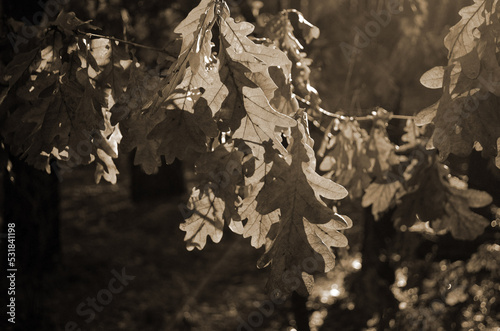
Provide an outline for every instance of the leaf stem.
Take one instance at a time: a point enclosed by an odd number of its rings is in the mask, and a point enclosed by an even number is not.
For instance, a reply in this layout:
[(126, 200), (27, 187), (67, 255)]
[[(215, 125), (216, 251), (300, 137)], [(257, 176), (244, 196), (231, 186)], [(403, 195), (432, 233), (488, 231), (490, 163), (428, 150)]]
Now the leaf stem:
[(392, 114), (391, 117), (391, 119), (395, 119), (410, 120), (414, 120), (415, 118), (415, 116), (406, 115), (402, 115)]

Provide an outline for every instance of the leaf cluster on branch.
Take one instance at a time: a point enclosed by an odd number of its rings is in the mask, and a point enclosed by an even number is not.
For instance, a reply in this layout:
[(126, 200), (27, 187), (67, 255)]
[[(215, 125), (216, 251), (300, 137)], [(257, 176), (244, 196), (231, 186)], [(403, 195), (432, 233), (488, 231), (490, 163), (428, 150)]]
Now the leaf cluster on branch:
[[(135, 162), (148, 173), (155, 173), (163, 156), (167, 162), (194, 157), (201, 182), (193, 191), (188, 203), (189, 215), (181, 225), (188, 249), (203, 249), (209, 236), (215, 242), (220, 242), (225, 226), (251, 240), (255, 247), (266, 246), (266, 251), (258, 266), (272, 265), (269, 287), (285, 295), (296, 289), (305, 293), (312, 285), (312, 274), (328, 271), (333, 267), (334, 257), (331, 247), (347, 246), (347, 240), (340, 231), (353, 225), (348, 217), (337, 214), (322, 199), (338, 200), (348, 194), (343, 187), (315, 173), (316, 162), (308, 127), (307, 116), (292, 96), (291, 63), (282, 51), (268, 42), (262, 43), (248, 38), (254, 28), (250, 23), (234, 21), (224, 1), (202, 0), (174, 30), (179, 35), (177, 56), (158, 59), (163, 72), (147, 71), (118, 41), (98, 37), (85, 31), (94, 28), (71, 13), (62, 13), (48, 27), (40, 28), (39, 34), (25, 52), (17, 55), (2, 75), (7, 87), (2, 90), (2, 117), (7, 119), (1, 133), (14, 153), (39, 168), (49, 169), (50, 159), (56, 159), (59, 167), (97, 162), (96, 176), (115, 182), (117, 171), (111, 159), (117, 156), (117, 143), (125, 150), (136, 149)], [(289, 281), (280, 276), (284, 273), (291, 273)]]
[(74, 166), (96, 162), (96, 179), (97, 183), (102, 177), (111, 182), (116, 182), (117, 170), (112, 159), (118, 157), (118, 145), (122, 136), (118, 128), (110, 123), (110, 102), (122, 93), (124, 88), (123, 83), (130, 69), (131, 60), (116, 44), (107, 40), (89, 40), (76, 32), (80, 29), (88, 28), (96, 29), (88, 23), (80, 20), (72, 13), (62, 13), (45, 28), (39, 28), (35, 37), (27, 44), (24, 52), (17, 54), (4, 70), (1, 77), (5, 85), (0, 95), (2, 124), (1, 128), (4, 141), (10, 146), (11, 151), (39, 169), (45, 169), (50, 172), (49, 158), (58, 159), (61, 173)]
[(482, 152), (484, 157), (496, 157), (496, 166), (500, 169), (500, 115), (499, 108), (500, 86), (500, 66), (498, 62), (498, 52), (497, 41), (500, 33), (499, 2), (495, 0), (475, 0), (473, 5), (463, 8), (459, 13), (462, 18), (458, 23), (451, 28), (445, 39), (445, 45), (448, 50), (448, 65), (436, 67), (425, 73), (421, 79), (423, 85), (432, 89), (442, 89), (443, 93), (441, 99), (435, 104), (419, 113), (417, 120), (419, 126), (432, 123), (435, 127), (430, 144), (438, 149), (440, 157), (443, 161), (451, 154), (462, 156), (468, 156), (473, 148)]
[[(37, 33), (1, 72), (0, 116), (2, 140), (13, 153), (38, 168), (63, 173), (78, 165), (96, 163), (96, 182), (102, 178), (114, 183), (118, 172), (112, 160), (118, 156), (118, 144), (123, 151), (135, 150), (135, 162), (148, 174), (155, 173), (164, 160), (170, 164), (176, 159), (195, 159), (195, 168), (200, 180), (191, 194), (180, 229), (184, 231), (187, 249), (204, 249), (208, 236), (215, 243), (221, 241), (225, 227), (249, 239), (255, 248), (266, 247), (258, 267), (271, 266), (268, 289), (276, 295), (286, 295), (295, 290), (304, 294), (312, 288), (314, 274), (331, 270), (336, 260), (331, 247), (346, 247), (347, 240), (342, 231), (353, 226), (349, 217), (338, 214), (334, 205), (347, 196), (364, 207), (370, 207), (375, 219), (392, 208), (395, 228), (440, 234), (450, 232), (457, 239), (474, 239), (482, 233), (489, 221), (470, 210), (492, 203), (487, 193), (469, 189), (464, 181), (451, 175), (449, 171), (427, 147), (436, 147), (442, 160), (450, 154), (467, 155), (473, 147), (482, 150), (485, 157), (497, 156), (500, 143), (497, 80), (500, 76), (496, 43), (498, 26), (497, 0), (479, 1), (461, 11), (462, 20), (452, 28), (444, 42), (450, 53), (448, 66), (433, 68), (420, 79), (427, 88), (443, 88), (442, 100), (408, 121), (401, 147), (390, 141), (386, 128), (391, 118), (408, 119), (380, 108), (359, 119), (325, 111), (320, 107), (321, 99), (309, 80), (310, 64), (290, 18), (295, 15), (302, 39), (308, 43), (319, 36), (319, 30), (295, 10), (286, 10), (269, 19), (264, 26), (263, 39), (252, 36), (254, 25), (232, 19), (225, 1), (202, 0), (174, 30), (179, 36), (169, 48), (160, 52), (157, 69), (149, 70), (137, 60), (124, 41), (94, 33), (96, 27), (80, 20), (72, 13), (62, 13), (45, 27), (37, 27)], [(320, 176), (316, 171), (317, 162), (309, 129), (310, 120), (326, 134), (318, 152)], [(417, 128), (415, 122), (420, 125), (433, 123), (434, 129), (431, 139), (427, 134), (432, 127)], [(326, 117), (330, 125), (322, 127)]]

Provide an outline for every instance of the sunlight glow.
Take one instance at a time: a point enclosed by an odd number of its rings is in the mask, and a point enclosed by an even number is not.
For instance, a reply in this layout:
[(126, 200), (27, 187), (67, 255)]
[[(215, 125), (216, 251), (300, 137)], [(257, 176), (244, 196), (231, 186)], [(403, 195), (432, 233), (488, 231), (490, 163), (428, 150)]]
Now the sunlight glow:
[(360, 270), (362, 266), (361, 261), (358, 259), (354, 259), (352, 263), (352, 267), (357, 270)]
[(340, 291), (336, 288), (332, 288), (329, 293), (330, 293), (330, 295), (334, 297), (338, 297), (340, 295)]

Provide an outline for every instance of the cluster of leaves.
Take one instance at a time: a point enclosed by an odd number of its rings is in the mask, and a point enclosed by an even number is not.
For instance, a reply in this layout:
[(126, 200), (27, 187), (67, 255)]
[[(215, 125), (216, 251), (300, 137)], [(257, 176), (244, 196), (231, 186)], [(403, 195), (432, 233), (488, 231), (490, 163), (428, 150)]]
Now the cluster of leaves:
[(49, 169), (51, 158), (74, 165), (98, 162), (97, 177), (115, 182), (117, 172), (111, 159), (117, 156), (117, 143), (125, 150), (136, 149), (135, 162), (148, 173), (155, 173), (163, 156), (168, 164), (177, 159), (194, 158), (201, 183), (192, 192), (185, 221), (180, 227), (186, 234), (185, 239), (188, 250), (204, 248), (208, 237), (219, 243), (225, 224), (234, 232), (250, 238), (254, 247), (267, 247), (258, 265), (262, 267), (271, 265), (269, 289), (281, 296), (295, 290), (305, 293), (313, 284), (313, 274), (332, 270), (335, 258), (331, 248), (347, 246), (347, 240), (340, 231), (353, 225), (348, 217), (337, 214), (322, 199), (338, 200), (348, 194), (343, 187), (315, 173), (316, 163), (306, 115), (292, 96), (291, 63), (285, 54), (269, 42), (254, 42), (249, 36), (255, 28), (250, 23), (233, 21), (224, 1), (202, 0), (174, 30), (180, 37), (171, 49), (178, 47), (178, 56), (160, 58), (161, 75), (146, 69), (118, 43), (83, 31), (94, 27), (78, 19), (71, 13), (61, 13), (56, 20), (40, 30), (38, 36), (26, 47), (27, 51), (15, 56), (2, 75), (5, 87), (2, 91), (2, 137), (13, 152), (37, 167)]
[[(314, 283), (311, 274), (331, 270), (335, 259), (330, 248), (348, 245), (345, 237), (338, 231), (352, 226), (349, 218), (338, 215), (322, 201), (322, 197), (329, 199), (340, 199), (348, 195), (344, 188), (315, 174), (315, 157), (303, 112), (296, 107), (281, 107), (282, 103), (294, 104), (290, 93), (290, 63), (285, 54), (274, 47), (255, 43), (248, 38), (254, 27), (246, 22), (237, 23), (230, 17), (227, 8), (215, 2), (203, 1), (180, 25), (178, 30), (183, 36), (183, 46), (176, 66), (182, 70), (183, 52), (187, 54), (185, 62), (189, 62), (188, 73), (181, 84), (186, 94), (202, 89), (199, 98), (193, 102), (194, 112), (209, 110), (218, 135), (206, 137), (211, 149), (205, 148), (196, 165), (198, 172), (206, 174), (205, 183), (194, 190), (190, 202), (193, 213), (180, 228), (185, 231), (188, 249), (203, 248), (208, 234), (216, 243), (221, 239), (224, 222), (233, 231), (251, 239), (255, 247), (266, 246), (266, 252), (258, 263), (261, 267), (271, 264), (271, 274), (268, 288), (287, 294), (292, 290), (306, 291)], [(217, 22), (219, 34), (218, 53), (212, 56), (211, 31), (213, 22)], [(206, 64), (197, 57), (212, 59), (208, 69)], [(318, 261), (313, 268), (308, 268), (307, 260)], [(282, 136), (287, 140), (287, 149), (282, 144)], [(206, 52), (200, 56), (196, 51)]]
[[(215, 243), (221, 240), (225, 226), (246, 238), (257, 248), (265, 246), (265, 252), (258, 263), (259, 267), (272, 266), (268, 287), (276, 295), (287, 294), (294, 290), (305, 293), (312, 287), (314, 273), (331, 271), (336, 259), (330, 247), (344, 247), (348, 243), (341, 231), (353, 225), (348, 217), (337, 214), (331, 203), (348, 196), (373, 210), (375, 218), (393, 207), (395, 227), (437, 233), (451, 232), (458, 239), (473, 239), (482, 233), (489, 221), (469, 210), (491, 203), (489, 194), (468, 189), (466, 183), (451, 175), (433, 153), (425, 150), (424, 145), (436, 146), (443, 157), (451, 153), (462, 155), (469, 153), (474, 143), (488, 156), (495, 154), (499, 141), (495, 78), (499, 67), (496, 59), (497, 1), (480, 1), (461, 12), (464, 19), (451, 30), (445, 42), (450, 51), (450, 66), (431, 70), (421, 80), (427, 87), (443, 87), (444, 93), (439, 103), (421, 113), (417, 122), (424, 125), (434, 120), (435, 130), (430, 142), (410, 120), (407, 124), (403, 147), (397, 146), (389, 140), (386, 127), (393, 114), (380, 108), (367, 117), (372, 125), (362, 127), (356, 119), (334, 114), (319, 152), (321, 176), (316, 173), (316, 159), (308, 126), (308, 116), (321, 117), (320, 99), (309, 81), (310, 64), (294, 31), (290, 15), (295, 15), (302, 38), (308, 43), (320, 34), (298, 11), (286, 10), (265, 22), (263, 39), (252, 38), (253, 25), (232, 19), (225, 1), (202, 0), (174, 30), (180, 36), (165, 53), (177, 55), (159, 57), (157, 70), (147, 70), (118, 42), (85, 31), (97, 29), (69, 13), (62, 13), (45, 27), (39, 27), (36, 35), (6, 67), (1, 76), (3, 86), (0, 96), (1, 137), (12, 152), (38, 168), (50, 171), (55, 158), (59, 170), (96, 161), (96, 181), (102, 178), (114, 183), (118, 172), (112, 159), (118, 157), (118, 143), (124, 151), (135, 150), (135, 162), (148, 174), (156, 172), (163, 159), (167, 162), (192, 158), (201, 183), (193, 189), (182, 225), (188, 250), (203, 249), (209, 236)], [(469, 112), (470, 101), (478, 101), (480, 106)], [(307, 106), (307, 112), (300, 108), (296, 97)]]
[(492, 198), (488, 193), (468, 188), (466, 182), (451, 174), (448, 167), (439, 162), (435, 152), (424, 149), (428, 140), (425, 136), (426, 129), (419, 129), (412, 120), (408, 120), (402, 139), (404, 143), (401, 147), (389, 141), (386, 129), (387, 124), (392, 114), (379, 108), (373, 119), (369, 134), (357, 121), (350, 119), (334, 120), (318, 154), (322, 159), (320, 170), (325, 172), (324, 176), (332, 179), (345, 187), (350, 193), (351, 200), (360, 201), (363, 207), (370, 207), (375, 220), (391, 209), (395, 210), (392, 216), (396, 228), (404, 231), (408, 230), (438, 234), (451, 233), (456, 239), (471, 240), (482, 234), (489, 221), (469, 208), (485, 207), (492, 202)]
[(56, 168), (62, 173), (75, 166), (96, 161), (96, 179), (97, 183), (102, 177), (111, 182), (116, 182), (117, 170), (112, 159), (118, 157), (118, 144), (121, 138), (121, 134), (117, 126), (111, 124), (109, 110), (112, 103), (123, 91), (122, 83), (127, 75), (132, 61), (116, 44), (106, 39), (91, 40), (80, 33), (80, 29), (96, 29), (88, 23), (80, 20), (72, 13), (62, 13), (46, 27), (30, 27), (36, 30), (36, 35), (30, 40), (24, 40), (22, 52), (16, 55), (3, 71), (1, 79), (4, 84), (0, 97), (0, 116), (2, 120), (1, 131), (4, 141), (10, 148), (12, 153), (19, 156), (39, 169), (51, 170), (50, 159), (58, 160)]
[[(295, 35), (292, 19), (296, 17), (296, 23), (303, 40), (308, 44), (314, 39), (318, 38), (320, 33), (319, 29), (306, 20), (302, 14), (296, 10), (292, 9), (290, 10), (284, 10), (274, 16), (265, 16), (263, 31), (262, 35), (270, 40), (286, 54), (292, 63), (292, 82), (293, 88), (290, 92), (297, 95), (306, 101), (308, 115), (313, 119), (319, 116), (317, 112), (321, 103), (318, 93), (315, 88), (311, 85), (310, 78), (311, 70), (309, 67), (312, 62), (303, 51), (304, 47)], [(289, 105), (285, 100), (278, 109), (282, 109), (289, 106), (292, 112), (297, 107), (295, 104)], [(288, 99), (295, 103), (295, 98), (289, 95)], [(283, 95), (287, 96), (287, 90)], [(284, 113), (288, 112), (285, 108)]]
[(483, 156), (488, 158), (496, 156), (496, 164), (500, 169), (500, 113), (498, 109), (500, 93), (500, 67), (498, 61), (498, 51), (497, 42), (500, 31), (500, 22), (499, 17), (500, 3), (495, 0), (475, 0), (473, 5), (463, 8), (459, 13), (462, 18), (456, 25), (451, 28), (445, 39), (445, 45), (448, 50), (448, 65), (436, 67), (425, 73), (421, 79), (421, 83), (425, 86), (432, 89), (442, 89), (443, 93), (441, 98), (438, 102), (419, 113), (417, 121), (420, 126), (431, 123), (435, 126), (434, 132), (430, 141), (430, 145), (436, 147), (442, 160), (446, 159), (451, 154), (465, 156), (469, 155), (473, 148), (482, 152)]
[(335, 116), (325, 130), (325, 136), (317, 155), (321, 160), (319, 167), (324, 177), (331, 179), (348, 189), (350, 199), (360, 201), (362, 207), (370, 207), (375, 219), (394, 208), (394, 226), (399, 229), (443, 234), (449, 232), (457, 239), (473, 239), (483, 233), (485, 227), (489, 224), (488, 220), (469, 209), (487, 206), (492, 200), (488, 193), (468, 189), (465, 182), (451, 175), (448, 169), (436, 159), (434, 152), (424, 150), (427, 143), (426, 129), (418, 129), (413, 120), (408, 120), (402, 140), (405, 145), (399, 146), (390, 141), (386, 128), (393, 115), (380, 107), (363, 119), (370, 120), (372, 124), (366, 129), (354, 118), (327, 113), (319, 107), (320, 99), (316, 91), (309, 83), (310, 62), (301, 51), (303, 47), (295, 35), (290, 13), (297, 14), (298, 20), (297, 25), (304, 40), (308, 43), (319, 35), (319, 30), (304, 19), (298, 11), (285, 10), (268, 19), (263, 31), (264, 35), (270, 39), (287, 54), (293, 65), (292, 78), (293, 85), (292, 96), (297, 93), (308, 107), (309, 116), (323, 122), (325, 114)]
[[(461, 156), (469, 155), (473, 147), (483, 151), (483, 156), (488, 157), (496, 156), (498, 167), (499, 156), (497, 147), (500, 142), (498, 99), (498, 68), (496, 38), (498, 31), (498, 1), (475, 1), (475, 5), (461, 9), (462, 20), (451, 29), (444, 42), (449, 51), (449, 63), (447, 67), (436, 67), (422, 76), (421, 83), (428, 88), (443, 88), (443, 96), (436, 104), (420, 112), (414, 121), (408, 121), (402, 141), (404, 145), (398, 146), (390, 141), (385, 128), (392, 117), (390, 113), (382, 114), (380, 109), (364, 119), (370, 119), (374, 124), (362, 127), (355, 118), (343, 117), (334, 119), (327, 128), (325, 138), (318, 155), (322, 160), (320, 167), (327, 177), (346, 187), (352, 199), (360, 199), (362, 207), (370, 206), (375, 219), (390, 209), (395, 209), (393, 216), (394, 225), (398, 229), (440, 234), (450, 232), (456, 239), (471, 240), (482, 234), (489, 221), (470, 209), (488, 206), (492, 201), (491, 196), (484, 192), (468, 189), (466, 182), (452, 175), (447, 167), (440, 162), (445, 160), (450, 153)], [(439, 160), (431, 150), (435, 147), (439, 152)], [(433, 136), (428, 140), (429, 132)], [(424, 127), (419, 129), (414, 124)]]

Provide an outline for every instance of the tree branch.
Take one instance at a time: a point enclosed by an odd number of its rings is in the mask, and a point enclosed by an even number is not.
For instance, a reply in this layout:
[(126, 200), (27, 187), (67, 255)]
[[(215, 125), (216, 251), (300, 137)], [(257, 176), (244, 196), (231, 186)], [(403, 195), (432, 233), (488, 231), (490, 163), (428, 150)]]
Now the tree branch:
[(79, 31), (81, 30), (77, 30), (77, 32), (90, 38), (94, 37), (107, 39), (110, 40), (119, 42), (137, 47), (146, 49), (157, 52), (163, 53), (168, 55), (176, 59), (177, 55), (171, 53), (164, 49), (157, 48), (125, 40), (109, 36), (94, 33)]
[[(356, 117), (341, 115), (334, 113), (332, 113), (320, 107), (315, 107), (308, 101), (301, 97), (294, 94), (295, 98), (300, 102), (307, 105), (308, 106), (317, 110), (323, 114), (329, 117), (336, 118), (343, 120), (360, 121), (373, 120), (375, 117), (375, 115), (369, 115), (360, 117)], [(413, 116), (405, 115), (401, 115), (391, 114), (391, 119), (397, 119), (406, 120), (411, 119), (409, 120), (413, 120), (416, 118)]]

